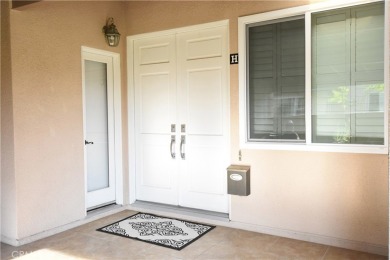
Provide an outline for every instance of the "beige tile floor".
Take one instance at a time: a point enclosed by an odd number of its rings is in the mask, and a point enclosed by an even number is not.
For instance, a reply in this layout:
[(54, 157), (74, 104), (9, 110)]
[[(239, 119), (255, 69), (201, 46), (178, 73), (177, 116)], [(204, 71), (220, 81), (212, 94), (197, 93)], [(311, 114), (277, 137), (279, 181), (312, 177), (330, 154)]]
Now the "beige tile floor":
[(218, 226), (198, 240), (180, 251), (166, 248), (134, 240), (95, 231), (96, 229), (136, 213), (132, 211), (122, 211), (122, 212), (97, 220), (84, 225), (23, 246), (17, 247), (1, 244), (1, 259), (48, 259), (52, 260), (67, 259), (164, 259), (322, 259), (387, 259), (387, 257), (349, 250), (296, 240), (235, 229)]

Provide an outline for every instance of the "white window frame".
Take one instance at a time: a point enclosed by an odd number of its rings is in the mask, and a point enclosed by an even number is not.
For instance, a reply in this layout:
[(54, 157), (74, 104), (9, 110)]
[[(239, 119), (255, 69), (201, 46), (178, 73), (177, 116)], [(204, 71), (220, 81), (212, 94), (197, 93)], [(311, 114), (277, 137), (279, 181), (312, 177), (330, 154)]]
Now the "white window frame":
[[(381, 0), (350, 0), (346, 1), (330, 1), (269, 12), (242, 17), (238, 18), (238, 50), (240, 55), (239, 72), (239, 127), (240, 149), (258, 149), (281, 150), (306, 151), (333, 152), (356, 153), (388, 154), (388, 120), (389, 88), (389, 12), (388, 1), (384, 1), (385, 10), (384, 47), (384, 82), (385, 88), (384, 93), (385, 97), (384, 104), (384, 145), (343, 144), (324, 144), (312, 143), (311, 100), (311, 17), (312, 13), (317, 12), (365, 4), (369, 3), (384, 2)], [(260, 142), (248, 141), (247, 120), (248, 107), (247, 98), (247, 55), (246, 26), (254, 23), (265, 22), (272, 20), (287, 18), (301, 15), (305, 15), (305, 41), (306, 47), (305, 54), (306, 58), (305, 73), (305, 118), (306, 142), (302, 143)]]

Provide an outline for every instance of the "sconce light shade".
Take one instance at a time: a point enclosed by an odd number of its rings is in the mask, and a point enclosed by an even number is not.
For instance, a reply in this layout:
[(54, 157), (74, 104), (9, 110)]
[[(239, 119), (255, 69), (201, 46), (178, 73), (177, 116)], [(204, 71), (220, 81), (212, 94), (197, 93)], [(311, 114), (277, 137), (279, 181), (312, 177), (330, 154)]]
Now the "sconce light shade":
[(103, 28), (103, 33), (104, 31), (106, 41), (109, 46), (114, 47), (118, 46), (120, 38), (120, 34), (117, 29), (114, 23), (114, 21), (112, 17), (110, 17), (109, 19), (108, 17), (106, 24)]

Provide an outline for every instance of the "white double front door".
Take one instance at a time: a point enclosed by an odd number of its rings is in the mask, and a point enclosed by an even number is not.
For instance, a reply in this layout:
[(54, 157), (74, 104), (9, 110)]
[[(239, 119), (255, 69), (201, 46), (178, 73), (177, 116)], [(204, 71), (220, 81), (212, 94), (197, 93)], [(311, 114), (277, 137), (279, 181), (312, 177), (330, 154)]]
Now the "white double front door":
[(136, 199), (141, 200), (221, 212), (228, 212), (228, 197), (226, 191), (226, 169), (229, 163), (229, 113), (227, 36), (227, 23), (209, 28), (198, 29), (159, 36), (151, 34), (138, 39), (135, 37), (129, 50), (133, 53), (135, 101)]

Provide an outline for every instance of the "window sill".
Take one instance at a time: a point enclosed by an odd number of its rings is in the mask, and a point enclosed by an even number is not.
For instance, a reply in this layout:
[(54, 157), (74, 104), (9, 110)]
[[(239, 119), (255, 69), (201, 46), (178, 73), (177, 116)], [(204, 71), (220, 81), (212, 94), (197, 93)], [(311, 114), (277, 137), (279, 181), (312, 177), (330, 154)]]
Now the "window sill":
[(310, 144), (300, 143), (292, 144), (270, 143), (264, 143), (246, 142), (240, 144), (240, 149), (247, 149), (270, 150), (293, 151), (325, 152), (348, 153), (354, 153), (377, 154), (388, 154), (389, 152), (388, 147), (384, 145), (374, 145), (376, 146), (368, 145), (353, 145), (331, 144)]

